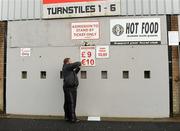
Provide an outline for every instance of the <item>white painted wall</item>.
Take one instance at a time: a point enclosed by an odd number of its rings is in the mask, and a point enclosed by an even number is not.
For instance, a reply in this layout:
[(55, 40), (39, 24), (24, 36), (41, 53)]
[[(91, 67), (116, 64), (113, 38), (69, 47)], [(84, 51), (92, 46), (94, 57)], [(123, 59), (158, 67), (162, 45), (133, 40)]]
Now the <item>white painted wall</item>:
[[(82, 70), (87, 70), (87, 79), (80, 79), (80, 85), (78, 89), (77, 114), (79, 116), (92, 116), (115, 117), (143, 117), (152, 118), (169, 117), (169, 92), (168, 65), (167, 34), (166, 28), (162, 28), (162, 45), (137, 45), (131, 46), (127, 45), (115, 46), (110, 46), (110, 59), (97, 59), (96, 63), (96, 67), (83, 67)], [(14, 21), (8, 22), (8, 37), (7, 60), (7, 87), (6, 91), (7, 101), (7, 113), (12, 114), (45, 115), (63, 115), (63, 102), (62, 79), (59, 78), (59, 72), (62, 67), (62, 62), (65, 57), (70, 57), (74, 60), (79, 60), (79, 45), (80, 41), (70, 40), (71, 37), (69, 33), (71, 22), (84, 21), (84, 19), (67, 19), (65, 20), (33, 21)], [(109, 37), (109, 24), (111, 17), (105, 18), (93, 18), (85, 19), (88, 21), (93, 20), (100, 21), (101, 28), (100, 26), (101, 35), (100, 40), (92, 41), (98, 45), (109, 45), (110, 42)], [(20, 57), (20, 47), (28, 47), (32, 48), (31, 57)], [(130, 74), (130, 79), (122, 79), (122, 70), (129, 70)], [(28, 70), (28, 80), (21, 80), (21, 71), (25, 70)], [(40, 71), (43, 70), (47, 71), (47, 80), (40, 80)], [(105, 80), (101, 79), (101, 70), (108, 70), (108, 79)], [(151, 79), (144, 79), (144, 70), (151, 70)], [(161, 17), (161, 27), (166, 27), (166, 17)], [(26, 41), (26, 37), (32, 38)], [(46, 30), (46, 32), (41, 32), (41, 30)], [(37, 39), (37, 43), (33, 42)], [(37, 35), (30, 35), (34, 33)]]

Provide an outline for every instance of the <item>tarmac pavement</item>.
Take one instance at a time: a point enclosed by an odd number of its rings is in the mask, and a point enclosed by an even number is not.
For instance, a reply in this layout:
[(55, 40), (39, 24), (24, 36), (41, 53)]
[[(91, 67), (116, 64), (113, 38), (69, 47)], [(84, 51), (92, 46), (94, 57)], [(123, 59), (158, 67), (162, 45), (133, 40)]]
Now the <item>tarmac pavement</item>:
[(175, 120), (164, 119), (160, 120), (147, 119), (143, 120), (127, 119), (129, 120), (123, 119), (119, 121), (106, 121), (94, 122), (82, 121), (78, 123), (70, 123), (63, 120), (57, 119), (40, 119), (14, 118), (0, 118), (0, 131), (180, 131), (180, 121), (179, 119)]

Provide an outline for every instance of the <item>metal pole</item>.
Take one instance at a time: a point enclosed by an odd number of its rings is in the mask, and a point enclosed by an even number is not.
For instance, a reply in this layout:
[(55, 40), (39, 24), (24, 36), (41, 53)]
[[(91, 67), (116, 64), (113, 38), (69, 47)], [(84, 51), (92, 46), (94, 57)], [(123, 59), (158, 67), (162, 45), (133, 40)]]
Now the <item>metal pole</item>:
[(151, 15), (151, 0), (149, 0), (149, 15)]
[(141, 0), (141, 16), (145, 15), (144, 14), (144, 4), (143, 0)]
[[(179, 70), (178, 74), (179, 72), (178, 81), (178, 85), (180, 81), (180, 45), (179, 47), (180, 43), (179, 41), (178, 48), (178, 59), (179, 63), (178, 64)], [(180, 89), (178, 89), (178, 94), (180, 99)], [(180, 101), (178, 107), (179, 107), (179, 111), (177, 112), (180, 112)], [(178, 88), (180, 88), (179, 85)]]
[(43, 1), (41, 0), (39, 0), (40, 4), (40, 20), (41, 20), (43, 16), (43, 12), (42, 14), (43, 10)]
[(174, 2), (175, 1), (171, 0), (171, 14), (174, 14)]
[(22, 0), (20, 2), (20, 18), (22, 21), (22, 11), (23, 13), (22, 7), (23, 3), (22, 5)]
[(128, 17), (129, 12), (128, 14), (128, 0), (126, 0), (126, 14)]
[(35, 0), (33, 0), (33, 19), (35, 19), (35, 13), (36, 7)]
[(156, 15), (158, 15), (159, 9), (158, 10), (159, 6), (158, 0), (156, 0)]
[(166, 0), (164, 0), (164, 13), (165, 15), (167, 11), (165, 10), (167, 10), (166, 5)]
[(134, 16), (136, 16), (136, 0), (134, 0)]
[(29, 17), (29, 0), (27, 0), (27, 16), (26, 18), (28, 21)]
[(13, 17), (15, 21), (16, 18), (16, 1), (14, 0), (14, 10)]
[(179, 64), (178, 62), (179, 66), (178, 64), (179, 70), (179, 76), (178, 81), (180, 78), (180, 45), (179, 47), (180, 43), (179, 41), (178, 48), (178, 58)]
[(3, 20), (3, 0), (1, 0), (1, 20)]
[(10, 5), (9, 0), (7, 0), (7, 20), (9, 20), (9, 7), (10, 9), (9, 3)]

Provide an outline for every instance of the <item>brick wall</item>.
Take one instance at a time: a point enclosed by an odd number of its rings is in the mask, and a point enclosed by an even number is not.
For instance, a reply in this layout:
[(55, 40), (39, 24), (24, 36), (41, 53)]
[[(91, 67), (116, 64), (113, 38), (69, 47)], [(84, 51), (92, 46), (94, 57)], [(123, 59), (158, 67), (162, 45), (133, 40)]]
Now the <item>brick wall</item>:
[[(172, 99), (173, 97), (172, 101), (173, 111), (173, 115), (180, 114), (180, 89), (179, 72), (179, 61), (178, 46), (173, 46), (171, 47), (172, 49), (172, 55), (171, 53), (172, 57)], [(170, 18), (168, 22), (169, 29), (167, 30), (172, 31), (178, 31), (178, 16), (169, 16)]]
[(179, 61), (178, 48), (175, 46), (173, 46), (172, 49), (172, 66), (173, 80), (172, 78), (173, 82), (173, 114), (180, 114), (180, 106), (179, 108), (180, 104), (180, 96), (179, 92), (180, 93), (179, 78)]
[(0, 112), (3, 112), (4, 108), (3, 102), (4, 104), (3, 99), (4, 95), (3, 90), (3, 85), (4, 83), (3, 84), (4, 78), (3, 80), (4, 76), (4, 49), (5, 35), (7, 33), (5, 33), (7, 29), (6, 30), (7, 26), (6, 22), (0, 22)]

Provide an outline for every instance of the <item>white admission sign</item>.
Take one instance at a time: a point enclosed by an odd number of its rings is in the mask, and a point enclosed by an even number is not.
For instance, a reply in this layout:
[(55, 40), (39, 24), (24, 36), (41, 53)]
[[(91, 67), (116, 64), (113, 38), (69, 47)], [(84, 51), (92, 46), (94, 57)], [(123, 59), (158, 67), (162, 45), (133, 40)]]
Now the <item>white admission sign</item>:
[(96, 46), (96, 58), (109, 58), (109, 46)]
[(80, 58), (82, 66), (95, 66), (95, 46), (81, 46), (80, 49)]
[(99, 22), (78, 22), (76, 23), (72, 23), (71, 26), (71, 38), (75, 40), (86, 40), (99, 39), (99, 34), (100, 36), (99, 29)]
[(30, 56), (31, 54), (31, 48), (21, 48), (20, 51), (20, 56)]

